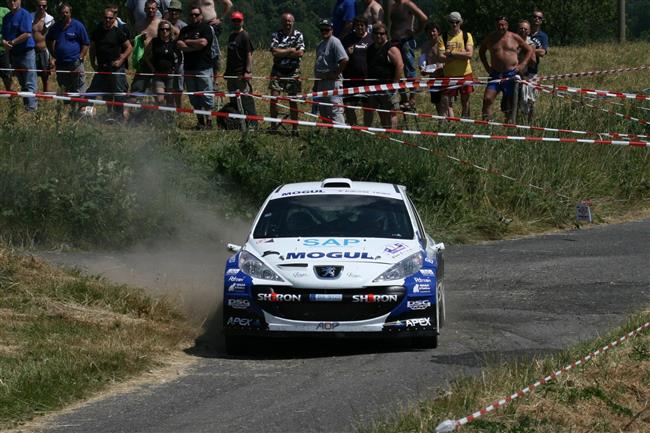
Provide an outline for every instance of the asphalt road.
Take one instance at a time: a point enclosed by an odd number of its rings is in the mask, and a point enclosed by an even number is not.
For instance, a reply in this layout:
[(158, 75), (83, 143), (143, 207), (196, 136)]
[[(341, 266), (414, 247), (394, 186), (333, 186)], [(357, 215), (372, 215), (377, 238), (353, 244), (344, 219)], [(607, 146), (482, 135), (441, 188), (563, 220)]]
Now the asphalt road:
[(238, 359), (228, 358), (218, 348), (200, 345), (187, 351), (200, 360), (185, 376), (161, 385), (148, 385), (130, 393), (100, 400), (57, 418), (47, 427), (46, 432), (89, 432), (106, 433), (129, 432), (256, 432), (337, 432), (354, 431), (356, 425), (380, 420), (400, 408), (434, 395), (458, 375), (477, 372), (490, 359), (552, 352), (582, 340), (594, 337), (625, 321), (626, 315), (648, 306), (650, 287), (650, 220), (483, 245), (452, 247), (446, 252), (448, 323), (441, 336), (439, 349), (416, 351), (406, 346), (383, 341), (318, 342), (295, 341), (290, 345), (264, 345), (254, 354)]

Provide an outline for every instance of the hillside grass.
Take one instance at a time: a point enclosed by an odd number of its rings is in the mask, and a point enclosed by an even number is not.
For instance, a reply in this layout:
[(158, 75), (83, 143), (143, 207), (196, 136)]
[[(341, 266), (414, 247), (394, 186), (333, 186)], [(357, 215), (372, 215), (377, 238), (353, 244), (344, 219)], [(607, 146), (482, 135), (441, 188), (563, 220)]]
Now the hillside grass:
[(12, 250), (0, 245), (0, 359), (0, 429), (14, 427), (39, 415), (62, 408), (73, 402), (87, 398), (110, 386), (165, 364), (167, 358), (189, 342), (195, 331), (188, 326), (181, 315), (166, 300), (150, 298), (141, 291), (121, 285), (112, 284), (99, 278), (83, 276), (77, 271), (56, 269), (33, 257), (19, 254)]

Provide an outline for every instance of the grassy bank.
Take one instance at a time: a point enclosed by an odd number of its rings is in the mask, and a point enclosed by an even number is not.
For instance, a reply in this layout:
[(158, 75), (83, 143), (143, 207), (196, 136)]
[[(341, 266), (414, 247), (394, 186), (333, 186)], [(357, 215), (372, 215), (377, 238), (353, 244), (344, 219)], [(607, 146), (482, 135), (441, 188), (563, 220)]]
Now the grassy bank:
[(72, 272), (55, 269), (34, 258), (18, 255), (0, 245), (0, 358), (0, 429), (14, 426), (37, 415), (61, 408), (68, 404), (88, 397), (112, 384), (123, 381), (156, 366), (162, 366), (166, 356), (178, 350), (181, 343), (189, 341), (191, 331), (177, 312), (163, 300), (155, 300), (136, 290)]
[[(650, 430), (650, 416), (647, 403), (650, 380), (650, 336), (647, 330), (639, 336), (607, 352), (586, 365), (570, 371), (507, 406), (464, 426), (461, 431), (487, 433), (552, 433), (587, 432), (599, 433), (618, 432), (642, 433)], [(506, 362), (491, 365), (482, 372), (480, 377), (467, 377), (453, 382), (448, 390), (438, 398), (422, 402), (416, 407), (396, 415), (391, 420), (360, 431), (370, 433), (416, 433), (433, 432), (441, 421), (462, 418), (539, 380), (602, 347), (650, 320), (650, 313), (645, 312), (630, 319), (628, 324), (595, 341), (584, 343), (550, 357)]]

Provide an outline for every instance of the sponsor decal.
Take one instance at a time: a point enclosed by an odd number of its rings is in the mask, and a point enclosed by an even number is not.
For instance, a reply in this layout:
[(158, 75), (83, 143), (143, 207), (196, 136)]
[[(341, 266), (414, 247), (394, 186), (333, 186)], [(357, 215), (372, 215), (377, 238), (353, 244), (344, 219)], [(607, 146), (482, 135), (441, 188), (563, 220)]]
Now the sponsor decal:
[(420, 283), (429, 284), (432, 282), (430, 278), (421, 278), (415, 277), (414, 280), (416, 283)]
[(358, 279), (362, 278), (362, 276), (361, 274), (357, 274), (350, 272), (348, 273), (347, 273), (346, 277), (350, 279)]
[[(271, 238), (269, 239), (259, 239), (255, 240), (255, 244), (273, 243), (274, 241), (275, 240)], [(264, 217), (267, 217), (271, 215), (269, 215), (264, 215)]]
[(321, 322), (317, 325), (316, 330), (321, 330), (330, 331), (335, 329), (340, 325), (339, 322)]
[(227, 325), (231, 326), (250, 327), (259, 327), (260, 323), (258, 319), (248, 318), (236, 317), (232, 316), (234, 317), (229, 317), (227, 321)]
[(407, 304), (407, 308), (411, 310), (418, 311), (427, 309), (431, 307), (431, 303), (430, 300), (417, 300), (413, 301), (408, 301)]
[(424, 268), (420, 270), (420, 273), (425, 276), (433, 276), (435, 274), (433, 270), (431, 269), (424, 269)]
[(260, 293), (256, 296), (258, 301), (273, 302), (301, 302), (301, 295), (297, 294), (291, 294), (269, 293)]
[(312, 259), (326, 258), (337, 259), (362, 259), (373, 260), (374, 258), (370, 256), (368, 252), (327, 252), (329, 253), (321, 252), (287, 252), (287, 260), (303, 260), (307, 258)]
[(435, 264), (435, 260), (431, 259), (432, 258), (425, 257), (424, 261), (427, 263), (431, 264)]
[(430, 293), (431, 291), (431, 286), (428, 284), (415, 284), (413, 288), (413, 293)]
[(302, 272), (296, 272), (292, 274), (293, 279), (294, 278), (304, 278), (308, 276), (308, 273)]
[(419, 327), (431, 326), (431, 319), (429, 318), (417, 318), (415, 319), (406, 319), (406, 327), (416, 327), (421, 326)]
[(339, 302), (343, 300), (343, 295), (341, 294), (310, 294), (309, 296), (309, 300), (313, 302)]
[(231, 256), (228, 260), (228, 263), (233, 264), (231, 263), (235, 263), (237, 259), (237, 255), (235, 255)]
[(309, 247), (316, 247), (320, 246), (325, 247), (344, 247), (356, 245), (362, 242), (358, 239), (328, 239), (324, 240), (314, 239), (306, 239), (303, 241), (303, 245)]
[(228, 299), (228, 301), (227, 305), (232, 308), (237, 309), (246, 309), (250, 307), (250, 301), (246, 299)]
[(384, 249), (384, 252), (386, 252), (392, 255), (396, 255), (404, 251), (408, 248), (406, 244), (400, 243), (395, 243), (388, 246)]
[(244, 278), (237, 277), (233, 276), (230, 276), (227, 281), (233, 283), (242, 283), (244, 282)]
[(281, 194), (281, 197), (298, 195), (307, 194), (315, 194), (324, 193), (324, 191), (322, 190), (303, 190), (305, 191), (300, 191), (286, 192)]
[(367, 295), (353, 295), (351, 300), (355, 303), (378, 303), (397, 302), (399, 296), (394, 294), (390, 295), (385, 295), (387, 294), (381, 295), (369, 294)]
[(235, 283), (228, 286), (227, 291), (230, 292), (237, 292), (246, 291), (247, 288), (245, 284), (237, 283)]
[(398, 328), (404, 328), (405, 326), (405, 322), (399, 320), (392, 322), (388, 322), (384, 324), (385, 327)]
[(239, 273), (240, 271), (240, 269), (236, 268), (229, 268), (231, 269), (227, 269), (225, 275), (235, 275)]

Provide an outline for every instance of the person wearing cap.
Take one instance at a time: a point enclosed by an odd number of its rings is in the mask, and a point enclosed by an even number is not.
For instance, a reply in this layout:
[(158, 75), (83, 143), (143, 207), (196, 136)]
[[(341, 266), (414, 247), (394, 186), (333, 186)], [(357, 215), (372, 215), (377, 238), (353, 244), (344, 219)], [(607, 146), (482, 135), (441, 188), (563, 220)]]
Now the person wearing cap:
[[(253, 89), (251, 84), (252, 74), (252, 58), (254, 49), (248, 32), (243, 28), (244, 18), (244, 14), (238, 10), (230, 14), (233, 30), (228, 39), (228, 44), (225, 74), (227, 85), (227, 91), (232, 92), (238, 91), (245, 93), (252, 93)], [(245, 114), (252, 115), (256, 115), (255, 100), (250, 96), (241, 96), (241, 104)], [(239, 98), (231, 97), (230, 100), (232, 104), (237, 104)]]
[[(269, 89), (272, 96), (279, 96), (284, 92), (291, 97), (302, 92), (300, 77), (300, 70), (301, 60), (305, 51), (305, 46), (303, 34), (294, 28), (295, 18), (291, 13), (285, 12), (281, 17), (281, 28), (272, 34), (270, 48), (273, 58), (273, 65), (271, 71), (271, 79), (269, 83)], [(277, 99), (270, 99), (270, 117), (278, 117)], [(297, 102), (290, 103), (290, 117), (294, 120), (298, 120)], [(278, 124), (274, 123), (270, 127), (271, 132), (278, 130)], [(297, 131), (297, 125), (292, 125), (293, 131)]]
[[(484, 39), (479, 50), (479, 57), (490, 78), (485, 90), (483, 102), (482, 115), (484, 120), (492, 120), (493, 110), (493, 105), (499, 92), (503, 92), (504, 101), (502, 108), (508, 122), (511, 112), (511, 101), (518, 74), (521, 74), (535, 52), (518, 34), (508, 31), (508, 21), (506, 17), (501, 16), (496, 19), (497, 29)], [(525, 55), (519, 57), (519, 49)], [(488, 51), (490, 55), (490, 63), (487, 59)]]
[[(32, 18), (30, 13), (25, 9), (21, 7), (21, 0), (9, 0), (7, 2), (10, 12), (4, 16), (2, 23), (2, 42), (4, 50), (9, 53), (11, 67), (15, 69), (22, 69), (22, 71), (14, 71), (17, 76), (22, 92), (36, 92), (37, 88), (37, 81), (35, 53), (34, 49), (35, 42), (32, 36)], [(35, 97), (24, 97), (23, 101), (27, 111), (36, 111), (38, 104)]]
[[(337, 37), (333, 35), (333, 24), (329, 19), (320, 20), (319, 26), (322, 38), (316, 49), (316, 58), (314, 66), (314, 74), (316, 79), (315, 86), (315, 91), (319, 92), (327, 90), (339, 90), (343, 88), (342, 71), (346, 68), (349, 58), (341, 42)], [(325, 118), (330, 119), (335, 123), (345, 124), (344, 111), (341, 106), (319, 105), (320, 114)], [(322, 97), (317, 100), (337, 105), (342, 105), (342, 96), (332, 96)]]
[[(459, 78), (472, 81), (474, 79), (471, 64), (471, 59), (473, 55), (474, 43), (472, 34), (461, 29), (463, 21), (461, 13), (453, 11), (447, 17), (447, 22), (451, 28), (443, 38), (444, 51), (445, 57), (443, 71), (443, 76), (450, 78)], [(470, 96), (474, 89), (473, 85), (463, 85), (459, 88), (455, 88), (443, 90), (441, 100), (441, 109), (444, 114), (448, 116), (454, 116), (452, 104), (453, 99), (460, 93), (462, 117), (470, 118)]]
[(182, 12), (183, 7), (180, 0), (171, 0), (169, 6), (168, 10), (169, 14), (169, 20), (173, 26), (175, 26), (179, 31), (186, 26), (188, 26), (186, 22), (180, 19)]
[[(181, 30), (177, 42), (177, 47), (183, 52), (185, 73), (184, 79), (186, 92), (205, 92), (207, 93), (189, 95), (190, 104), (197, 110), (211, 110), (214, 104), (213, 89), (213, 66), (211, 54), (211, 45), (213, 41), (213, 33), (209, 25), (204, 22), (200, 7), (195, 7), (189, 10), (189, 24)], [(212, 124), (210, 117), (203, 115), (197, 114), (197, 122), (196, 129), (210, 128)]]

